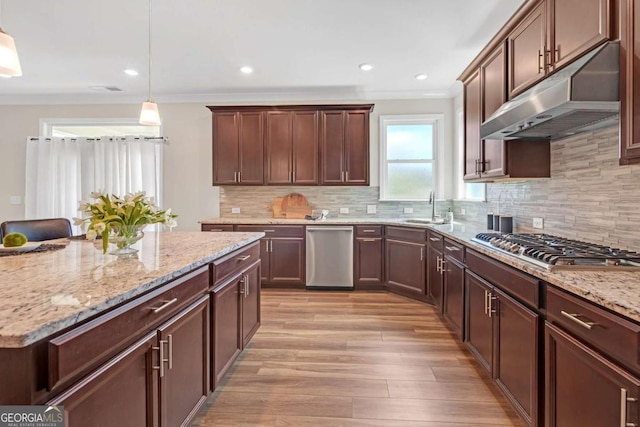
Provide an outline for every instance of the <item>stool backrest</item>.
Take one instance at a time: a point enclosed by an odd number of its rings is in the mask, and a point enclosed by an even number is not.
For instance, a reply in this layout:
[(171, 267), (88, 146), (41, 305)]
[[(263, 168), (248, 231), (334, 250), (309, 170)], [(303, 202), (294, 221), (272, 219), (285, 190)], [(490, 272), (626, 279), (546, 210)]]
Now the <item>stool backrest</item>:
[(24, 234), (29, 241), (41, 241), (67, 237), (72, 236), (72, 230), (70, 221), (65, 218), (53, 218), (51, 219), (24, 220), (6, 221), (0, 224), (0, 235), (5, 236), (10, 233), (17, 232)]

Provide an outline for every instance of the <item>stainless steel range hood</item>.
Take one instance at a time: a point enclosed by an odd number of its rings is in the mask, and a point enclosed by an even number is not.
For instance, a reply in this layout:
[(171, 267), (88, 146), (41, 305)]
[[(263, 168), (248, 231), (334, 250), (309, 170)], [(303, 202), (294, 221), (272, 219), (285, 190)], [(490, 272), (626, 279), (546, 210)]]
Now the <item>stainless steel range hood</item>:
[(545, 79), (532, 88), (503, 105), (481, 125), (481, 139), (491, 139), (508, 140), (512, 139), (535, 140), (553, 140), (615, 124), (619, 121), (619, 42), (608, 42), (570, 64), (565, 68)]

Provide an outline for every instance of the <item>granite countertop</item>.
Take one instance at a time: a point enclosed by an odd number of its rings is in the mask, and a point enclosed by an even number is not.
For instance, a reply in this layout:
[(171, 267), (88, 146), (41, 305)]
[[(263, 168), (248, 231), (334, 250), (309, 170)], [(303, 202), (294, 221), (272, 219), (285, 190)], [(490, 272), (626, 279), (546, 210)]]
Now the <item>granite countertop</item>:
[(115, 256), (102, 253), (101, 243), (82, 240), (58, 239), (55, 243), (65, 243), (66, 247), (55, 251), (0, 257), (0, 347), (24, 347), (169, 281), (263, 237), (263, 233), (160, 232), (156, 233), (146, 233), (144, 238), (133, 246), (140, 250), (137, 258), (119, 259)]
[(475, 224), (457, 221), (452, 224), (423, 224), (409, 223), (404, 219), (366, 218), (331, 218), (324, 221), (290, 220), (266, 218), (262, 219), (238, 218), (218, 218), (202, 220), (201, 224), (284, 224), (366, 224), (399, 225), (409, 227), (435, 230), (452, 239), (470, 248), (534, 276), (571, 293), (577, 295), (636, 321), (640, 323), (640, 271), (617, 271), (613, 270), (599, 271), (572, 270), (550, 271), (526, 262), (520, 259), (471, 241), (476, 234), (488, 231)]

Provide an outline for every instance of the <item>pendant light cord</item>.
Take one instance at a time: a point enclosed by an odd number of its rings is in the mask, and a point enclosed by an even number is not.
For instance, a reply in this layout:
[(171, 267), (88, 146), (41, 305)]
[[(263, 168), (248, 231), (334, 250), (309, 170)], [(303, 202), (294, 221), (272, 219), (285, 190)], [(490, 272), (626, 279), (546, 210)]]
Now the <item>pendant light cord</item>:
[(148, 98), (151, 102), (151, 78), (152, 70), (151, 72), (152, 63), (151, 50), (152, 46), (151, 41), (151, 27), (152, 5), (152, 0), (149, 0), (149, 4), (148, 11), (149, 15), (148, 20)]

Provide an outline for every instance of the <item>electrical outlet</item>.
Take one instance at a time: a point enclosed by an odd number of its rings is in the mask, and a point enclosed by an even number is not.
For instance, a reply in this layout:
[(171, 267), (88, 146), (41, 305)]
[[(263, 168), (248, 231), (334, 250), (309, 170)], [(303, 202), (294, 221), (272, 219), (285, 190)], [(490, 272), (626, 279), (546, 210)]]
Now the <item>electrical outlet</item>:
[(22, 204), (22, 200), (21, 196), (10, 196), (10, 204), (13, 205), (18, 205)]
[(466, 214), (466, 209), (462, 208), (461, 208), (460, 212), (461, 216), (465, 216)]
[(376, 214), (377, 212), (377, 206), (375, 205), (367, 205), (367, 214)]
[(343, 207), (341, 207), (340, 210), (340, 214), (348, 214), (349, 212), (349, 208)]
[(538, 218), (534, 217), (533, 220), (533, 225), (532, 223), (533, 228), (539, 229), (543, 229), (544, 227), (544, 225), (543, 218)]
[(409, 214), (413, 213), (413, 208), (411, 207), (405, 207), (404, 209), (404, 213), (407, 214)]
[(231, 212), (233, 214), (237, 214), (241, 213), (241, 209), (238, 207), (232, 207)]

